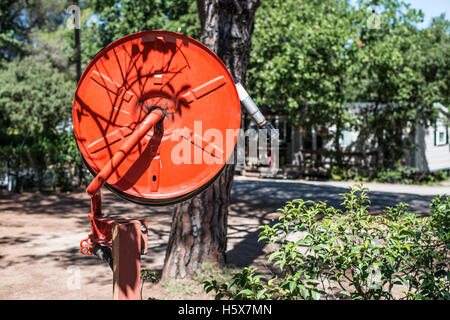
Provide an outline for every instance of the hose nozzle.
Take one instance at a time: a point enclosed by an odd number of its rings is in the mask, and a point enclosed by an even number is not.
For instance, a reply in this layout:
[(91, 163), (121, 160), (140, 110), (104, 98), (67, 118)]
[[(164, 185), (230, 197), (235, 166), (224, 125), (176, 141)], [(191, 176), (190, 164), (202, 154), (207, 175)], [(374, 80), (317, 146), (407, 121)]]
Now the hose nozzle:
[(278, 130), (276, 130), (272, 124), (266, 120), (264, 116), (259, 109), (247, 92), (243, 86), (238, 82), (236, 86), (240, 101), (252, 118), (257, 124), (259, 129), (263, 130), (267, 130), (267, 140), (269, 141), (272, 139), (278, 138), (279, 136)]

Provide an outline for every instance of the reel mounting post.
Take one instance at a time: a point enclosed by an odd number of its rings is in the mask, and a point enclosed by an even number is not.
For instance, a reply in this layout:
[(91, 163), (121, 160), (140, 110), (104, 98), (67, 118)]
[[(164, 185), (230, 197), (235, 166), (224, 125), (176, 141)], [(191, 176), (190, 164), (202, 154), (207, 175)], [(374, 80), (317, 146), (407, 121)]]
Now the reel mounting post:
[(113, 272), (113, 299), (128, 300), (135, 300), (140, 299), (140, 283), (141, 255), (148, 253), (148, 222), (144, 219), (139, 220), (110, 217), (101, 213), (101, 194), (99, 190), (91, 198), (91, 213), (88, 217), (91, 222), (91, 233), (88, 238), (81, 241), (80, 246), (80, 252), (86, 255), (91, 255), (95, 254), (109, 264)]

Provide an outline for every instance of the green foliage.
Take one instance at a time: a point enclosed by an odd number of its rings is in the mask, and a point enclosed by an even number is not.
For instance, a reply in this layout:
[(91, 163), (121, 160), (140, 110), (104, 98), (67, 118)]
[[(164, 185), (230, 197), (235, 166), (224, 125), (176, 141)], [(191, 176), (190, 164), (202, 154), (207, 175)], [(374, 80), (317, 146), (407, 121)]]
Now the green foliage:
[[(142, 299), (143, 288), (145, 281), (149, 281), (152, 283), (157, 283), (158, 281), (157, 274), (149, 269), (142, 269), (141, 272), (141, 287), (140, 291), (141, 301)], [(149, 298), (149, 300), (153, 300), (153, 298)]]
[(141, 278), (143, 281), (143, 283), (147, 280), (151, 282), (151, 283), (155, 283), (158, 282), (158, 277), (157, 279), (156, 273), (148, 269), (142, 269), (141, 272)]
[(92, 0), (87, 10), (91, 10), (90, 13), (95, 14), (95, 18), (88, 23), (88, 19), (83, 25), (82, 32), (88, 35), (83, 39), (83, 46), (88, 47), (83, 53), (83, 60), (88, 61), (101, 49), (111, 42), (129, 34), (149, 30), (164, 30), (178, 32), (196, 38), (200, 37), (200, 24), (197, 11), (196, 1), (182, 0), (171, 0), (167, 1), (155, 0)]
[(342, 127), (344, 122), (348, 121), (346, 113), (345, 77), (355, 51), (354, 46), (347, 46), (356, 26), (351, 22), (348, 1), (297, 1), (293, 0), (283, 1), (277, 0), (263, 3), (261, 8), (257, 11), (255, 19), (255, 28), (252, 43), (253, 48), (249, 67), (247, 84), (257, 104), (270, 106), (275, 111), (281, 110), (290, 115), (292, 122), (307, 127), (314, 125), (336, 125)]
[(204, 287), (206, 292), (208, 293), (213, 290), (216, 292), (215, 297), (216, 301), (225, 297), (230, 299), (243, 300), (253, 300), (270, 299), (273, 293), (269, 291), (266, 285), (261, 281), (266, 278), (261, 275), (256, 275), (254, 267), (247, 267), (235, 274), (229, 282), (220, 282), (216, 279), (204, 281)]
[[(359, 1), (353, 6), (347, 0), (331, 1), (315, 1), (277, 0), (263, 3), (255, 18), (255, 29), (252, 44), (253, 49), (249, 66), (247, 83), (251, 93), (258, 104), (271, 106), (274, 111), (281, 111), (289, 115), (292, 122), (307, 129), (312, 126), (328, 128), (328, 138), (333, 139), (335, 152), (340, 150), (339, 138), (344, 128), (355, 127), (361, 134), (361, 141), (365, 141), (363, 148), (378, 148), (384, 157), (379, 157), (377, 167), (393, 167), (402, 155), (399, 151), (411, 147), (413, 143), (405, 137), (405, 129), (414, 129), (417, 123), (431, 123), (436, 115), (433, 102), (449, 103), (449, 84), (449, 22), (442, 17), (434, 20), (431, 28), (419, 31), (415, 25), (424, 17), (422, 13), (410, 8), (405, 2), (397, 0)], [(367, 28), (373, 13), (368, 6), (377, 4), (377, 15), (380, 20), (380, 27), (376, 29)], [(359, 110), (352, 110), (352, 102), (372, 102), (369, 107)], [(340, 155), (338, 151), (334, 156), (340, 166)]]
[(33, 136), (47, 132), (55, 131), (58, 124), (69, 117), (71, 109), (73, 96), (75, 91), (75, 87), (73, 82), (67, 80), (64, 75), (53, 68), (45, 61), (37, 61), (32, 58), (26, 58), (19, 60), (15, 60), (7, 65), (5, 69), (0, 71), (0, 104), (2, 108), (2, 118), (4, 119), (8, 133)]
[(15, 0), (5, 0), (0, 3), (0, 55), (2, 59), (9, 59), (11, 56), (16, 55), (19, 50), (22, 43), (21, 39), (15, 38), (15, 32), (18, 28), (14, 22), (15, 18), (11, 11), (14, 6)]
[(64, 17), (64, 10), (71, 2), (67, 0), (2, 0), (0, 3), (0, 64), (2, 59), (9, 60), (19, 57), (23, 57), (33, 51), (33, 44), (37, 44), (33, 40), (33, 36), (38, 30), (48, 32), (56, 28), (63, 23)]
[(397, 183), (406, 184), (432, 184), (448, 180), (449, 176), (448, 172), (444, 170), (440, 170), (433, 172), (422, 172), (412, 168), (384, 169), (383, 168), (369, 171), (370, 170), (351, 167), (347, 168), (337, 166), (333, 166), (330, 170), (330, 179), (337, 181), (343, 181), (347, 180), (365, 182)]
[(412, 60), (414, 68), (421, 73), (420, 82), (420, 95), (422, 99), (426, 104), (430, 104), (434, 102), (439, 102), (445, 106), (450, 106), (450, 86), (448, 80), (450, 76), (450, 22), (442, 15), (433, 19), (430, 27), (420, 31), (420, 38), (417, 42), (420, 49), (415, 52)]
[(448, 262), (450, 210), (450, 196), (440, 196), (433, 199), (429, 217), (420, 217), (407, 211), (407, 205), (402, 203), (393, 208), (387, 207), (384, 214), (376, 215), (368, 213), (370, 201), (367, 195), (367, 189), (357, 185), (351, 188), (349, 192), (341, 195), (343, 199), (343, 211), (329, 206), (324, 202), (305, 201), (301, 199), (288, 202), (284, 208), (279, 210), (282, 214), (274, 225), (267, 225), (260, 227), (259, 241), (263, 241), (274, 247), (267, 255), (267, 259), (277, 270), (275, 274), (267, 278), (257, 275), (254, 268), (245, 268), (235, 275), (231, 281), (221, 283), (215, 280), (203, 282), (207, 292), (214, 291), (218, 300), (224, 297), (231, 299), (412, 299), (449, 299), (449, 266)]
[(65, 177), (65, 172), (71, 165), (81, 161), (71, 132), (64, 131), (62, 127), (58, 132), (57, 127), (62, 124), (70, 122), (71, 107), (75, 87), (73, 82), (67, 79), (65, 75), (52, 67), (48, 62), (36, 60), (31, 56), (20, 60), (16, 59), (6, 64), (5, 68), (0, 70), (0, 162), (18, 177), (23, 169), (34, 168), (37, 172), (39, 181), (43, 184), (45, 172), (53, 176), (53, 180), (60, 186), (67, 185), (69, 177)]
[[(368, 29), (364, 23), (358, 33), (358, 42), (360, 47), (349, 70), (352, 75), (348, 80), (349, 88), (349, 97), (350, 101), (370, 102), (370, 105), (356, 112), (360, 120), (357, 125), (361, 140), (366, 140), (368, 145), (375, 146), (381, 151), (382, 156), (378, 160), (378, 167), (392, 168), (404, 155), (398, 151), (413, 147), (413, 141), (407, 138), (406, 129), (414, 131), (417, 124), (429, 125), (436, 118), (436, 112), (432, 103), (447, 101), (449, 94), (442, 90), (439, 95), (428, 88), (435, 86), (434, 82), (445, 81), (448, 62), (441, 61), (446, 55), (444, 46), (433, 40), (434, 52), (441, 57), (433, 57), (444, 64), (437, 67), (443, 71), (435, 75), (440, 80), (427, 78), (426, 64), (435, 64), (429, 62), (430, 54), (430, 43), (426, 31), (419, 31), (415, 24), (421, 20), (422, 14), (411, 8), (404, 2), (396, 0), (377, 1), (379, 11), (380, 25), (379, 29)], [(372, 13), (367, 8), (372, 3), (360, 1), (359, 6), (355, 13), (355, 20), (365, 21)], [(440, 27), (440, 35), (448, 38), (449, 32)]]
[(450, 246), (450, 197), (442, 195), (433, 199), (431, 206), (430, 223), (422, 228), (421, 232), (416, 233), (416, 240), (423, 245), (411, 247), (414, 251), (412, 255), (417, 259), (413, 261), (421, 267), (414, 269), (415, 273), (411, 280), (410, 288), (416, 288), (414, 292), (408, 291), (411, 297), (417, 299), (450, 299), (449, 284), (450, 279), (448, 253)]

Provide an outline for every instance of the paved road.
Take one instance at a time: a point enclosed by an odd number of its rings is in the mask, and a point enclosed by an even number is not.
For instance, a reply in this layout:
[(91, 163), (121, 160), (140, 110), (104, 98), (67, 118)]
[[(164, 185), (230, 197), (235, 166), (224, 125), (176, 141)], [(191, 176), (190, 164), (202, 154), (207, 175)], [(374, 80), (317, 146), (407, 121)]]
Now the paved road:
[[(244, 201), (248, 201), (257, 206), (264, 206), (268, 209), (275, 209), (283, 206), (285, 202), (295, 199), (301, 198), (306, 200), (323, 201), (327, 201), (330, 205), (339, 206), (342, 201), (342, 197), (339, 194), (346, 192), (353, 183), (349, 182), (328, 182), (289, 180), (261, 179), (238, 176), (234, 180), (232, 190), (232, 203)], [(430, 186), (368, 183), (363, 184), (370, 189), (369, 193), (369, 197), (371, 201), (371, 209), (377, 211), (382, 210), (387, 206), (393, 206), (400, 202), (409, 203), (411, 211), (419, 213), (426, 213), (429, 209), (430, 201), (435, 195), (444, 194), (450, 194), (450, 186)]]

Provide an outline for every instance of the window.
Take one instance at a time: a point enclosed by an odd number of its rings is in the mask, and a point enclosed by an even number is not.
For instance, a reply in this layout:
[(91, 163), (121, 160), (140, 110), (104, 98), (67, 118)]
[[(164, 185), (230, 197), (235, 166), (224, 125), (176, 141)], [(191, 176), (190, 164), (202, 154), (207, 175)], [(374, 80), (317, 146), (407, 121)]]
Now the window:
[(448, 144), (448, 128), (444, 120), (440, 119), (436, 121), (435, 130), (435, 145), (438, 146), (444, 145)]

